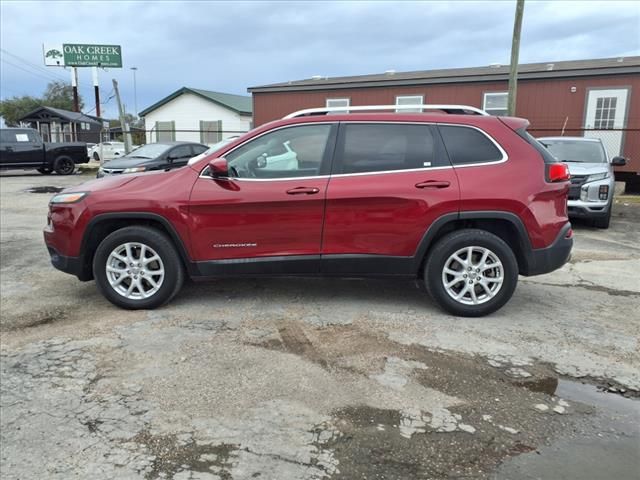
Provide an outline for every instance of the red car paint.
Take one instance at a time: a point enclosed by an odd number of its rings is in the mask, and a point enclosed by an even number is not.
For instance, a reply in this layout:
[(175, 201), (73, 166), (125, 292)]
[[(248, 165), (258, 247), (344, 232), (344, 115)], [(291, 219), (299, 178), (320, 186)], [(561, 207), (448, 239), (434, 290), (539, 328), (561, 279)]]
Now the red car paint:
[[(566, 207), (568, 182), (550, 183), (545, 180), (545, 166), (538, 152), (513, 131), (527, 125), (525, 120), (469, 115), (435, 114), (388, 114), (370, 113), (293, 118), (264, 125), (188, 167), (167, 172), (152, 172), (91, 181), (65, 191), (90, 192), (81, 202), (50, 206), (49, 224), (44, 232), (46, 244), (61, 256), (76, 257), (92, 254), (85, 251), (88, 225), (102, 216), (141, 212), (154, 214), (166, 220), (183, 246), (189, 263), (229, 259), (302, 255), (358, 254), (408, 257), (415, 255), (425, 234), (436, 220), (445, 215), (481, 211), (504, 212), (514, 215), (521, 221), (532, 249), (542, 249), (551, 245), (568, 222)], [(262, 133), (284, 126), (329, 121), (333, 123), (364, 122), (447, 124), (473, 126), (487, 133), (504, 149), (509, 159), (500, 163), (385, 173), (325, 176), (263, 182), (232, 179), (221, 181), (201, 175), (211, 159), (221, 156)], [(311, 193), (291, 194), (297, 188), (311, 189)]]

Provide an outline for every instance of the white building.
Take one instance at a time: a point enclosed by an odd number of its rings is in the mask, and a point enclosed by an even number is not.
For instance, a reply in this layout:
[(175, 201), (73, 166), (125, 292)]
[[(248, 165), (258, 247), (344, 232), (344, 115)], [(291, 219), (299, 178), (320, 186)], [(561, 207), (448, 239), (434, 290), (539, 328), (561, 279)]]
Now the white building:
[(252, 128), (252, 97), (183, 87), (175, 92), (140, 112), (140, 116), (144, 117), (147, 143), (178, 140), (183, 141), (191, 141), (211, 145), (223, 139), (240, 135)]

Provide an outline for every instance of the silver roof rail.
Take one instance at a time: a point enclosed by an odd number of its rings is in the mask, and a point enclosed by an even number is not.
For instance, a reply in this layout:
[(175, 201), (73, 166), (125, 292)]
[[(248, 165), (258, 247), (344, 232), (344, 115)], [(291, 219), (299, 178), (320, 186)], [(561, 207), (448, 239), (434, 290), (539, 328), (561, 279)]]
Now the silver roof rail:
[(288, 119), (305, 116), (328, 114), (332, 112), (346, 113), (385, 110), (390, 110), (415, 109), (419, 108), (423, 110), (440, 110), (450, 114), (472, 114), (486, 116), (490, 115), (486, 112), (476, 107), (466, 105), (444, 104), (417, 104), (415, 105), (377, 105), (357, 106), (331, 107), (311, 108), (297, 111), (287, 115), (282, 119)]

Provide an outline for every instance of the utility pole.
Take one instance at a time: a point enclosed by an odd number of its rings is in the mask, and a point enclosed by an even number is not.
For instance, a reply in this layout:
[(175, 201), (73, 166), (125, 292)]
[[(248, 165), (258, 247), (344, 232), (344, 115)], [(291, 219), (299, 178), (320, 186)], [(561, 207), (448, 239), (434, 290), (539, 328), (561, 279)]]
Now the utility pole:
[(121, 100), (117, 82), (114, 78), (112, 81), (115, 94), (118, 106), (120, 122), (122, 130), (125, 149), (125, 154), (130, 153), (129, 132), (128, 126), (125, 119), (125, 114), (123, 106)]
[(519, 48), (520, 44), (521, 30), (525, 0), (517, 0), (512, 41), (510, 71), (508, 89), (508, 99), (507, 114), (510, 116), (514, 116), (516, 112), (517, 80), (517, 74), (519, 58)]

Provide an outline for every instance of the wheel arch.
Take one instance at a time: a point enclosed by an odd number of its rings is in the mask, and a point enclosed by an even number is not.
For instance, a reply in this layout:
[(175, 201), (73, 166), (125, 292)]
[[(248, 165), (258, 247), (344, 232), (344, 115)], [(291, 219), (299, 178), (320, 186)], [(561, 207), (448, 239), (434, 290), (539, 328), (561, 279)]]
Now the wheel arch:
[(182, 263), (188, 274), (192, 274), (193, 266), (183, 241), (171, 223), (163, 216), (156, 214), (144, 212), (122, 212), (120, 213), (107, 213), (98, 215), (89, 222), (82, 239), (80, 251), (82, 255), (82, 280), (89, 280), (93, 279), (92, 267), (93, 257), (98, 246), (105, 237), (115, 231), (130, 226), (148, 226), (156, 229), (168, 235), (178, 252)]
[(517, 260), (520, 272), (527, 272), (529, 265), (532, 248), (527, 231), (522, 221), (517, 215), (510, 212), (498, 211), (471, 211), (447, 214), (440, 217), (427, 229), (416, 251), (414, 267), (418, 276), (422, 276), (425, 262), (432, 248), (440, 238), (453, 231), (468, 228), (474, 228), (484, 230), (494, 234), (506, 242), (512, 250)]

